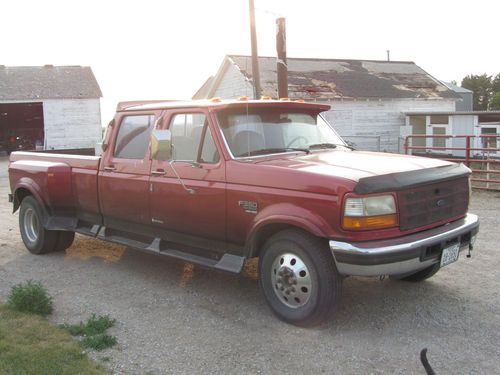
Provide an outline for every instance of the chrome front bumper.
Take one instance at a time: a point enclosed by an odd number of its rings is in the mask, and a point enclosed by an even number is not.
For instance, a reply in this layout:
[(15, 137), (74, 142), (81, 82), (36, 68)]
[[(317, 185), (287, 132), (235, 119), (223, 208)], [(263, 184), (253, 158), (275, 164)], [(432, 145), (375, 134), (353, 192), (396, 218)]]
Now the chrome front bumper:
[(343, 275), (362, 276), (397, 275), (409, 274), (425, 268), (440, 261), (442, 250), (447, 246), (458, 243), (460, 244), (460, 251), (471, 248), (479, 229), (479, 220), (476, 214), (467, 214), (464, 218), (439, 227), (398, 238), (355, 243), (350, 243), (330, 240), (329, 244), (339, 273)]

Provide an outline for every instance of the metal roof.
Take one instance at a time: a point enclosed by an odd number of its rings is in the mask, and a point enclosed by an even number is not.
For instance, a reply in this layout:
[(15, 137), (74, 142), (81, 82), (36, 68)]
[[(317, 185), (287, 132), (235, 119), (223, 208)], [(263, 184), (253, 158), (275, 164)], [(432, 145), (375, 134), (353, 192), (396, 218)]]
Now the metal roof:
[[(365, 99), (403, 99), (407, 98), (424, 99), (460, 99), (460, 96), (412, 62), (404, 61), (388, 61), (335, 59), (287, 58), (288, 72), (289, 97), (310, 100)], [(262, 94), (273, 97), (277, 97), (276, 57), (259, 57), (259, 64), (261, 79)], [(208, 97), (215, 92), (228, 64), (234, 64), (248, 80), (252, 80), (251, 57), (239, 55), (228, 55), (213, 81)]]
[(474, 92), (470, 90), (460, 86), (454, 84), (450, 82), (441, 82), (444, 84), (451, 90), (452, 90), (458, 93), (464, 93), (471, 94)]
[(0, 100), (30, 100), (53, 99), (70, 99), (99, 98), (103, 96), (93, 73), (90, 67), (74, 66), (54, 66), (50, 65), (31, 67), (7, 67), (0, 65)]

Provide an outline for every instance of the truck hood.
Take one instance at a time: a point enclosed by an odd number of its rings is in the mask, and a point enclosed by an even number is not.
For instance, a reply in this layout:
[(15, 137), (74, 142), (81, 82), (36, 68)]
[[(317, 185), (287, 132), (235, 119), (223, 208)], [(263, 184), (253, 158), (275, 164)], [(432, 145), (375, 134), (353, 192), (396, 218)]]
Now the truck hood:
[(334, 150), (326, 152), (314, 152), (310, 154), (283, 158), (274, 158), (256, 162), (260, 165), (272, 166), (291, 169), (320, 175), (341, 177), (347, 179), (357, 182), (363, 178), (424, 169), (452, 165), (452, 163), (436, 159), (396, 154), (356, 151), (348, 151)]

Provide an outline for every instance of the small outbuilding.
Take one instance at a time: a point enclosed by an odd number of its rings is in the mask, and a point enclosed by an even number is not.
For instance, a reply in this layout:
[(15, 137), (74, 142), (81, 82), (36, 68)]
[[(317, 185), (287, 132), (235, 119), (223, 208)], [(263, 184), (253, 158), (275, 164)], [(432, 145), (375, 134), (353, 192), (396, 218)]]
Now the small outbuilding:
[(7, 67), (0, 64), (0, 147), (9, 152), (14, 150), (25, 149), (71, 149), (94, 148), (96, 143), (101, 139), (101, 121), (100, 100), (102, 94), (95, 77), (90, 67), (74, 66), (58, 66), (48, 65), (37, 67)]

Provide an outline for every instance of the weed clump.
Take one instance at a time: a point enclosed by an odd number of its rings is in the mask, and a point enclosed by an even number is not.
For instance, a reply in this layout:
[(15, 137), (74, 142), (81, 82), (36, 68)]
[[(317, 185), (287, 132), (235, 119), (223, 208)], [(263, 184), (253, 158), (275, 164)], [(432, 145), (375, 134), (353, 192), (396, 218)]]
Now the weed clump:
[(117, 341), (116, 337), (104, 334), (99, 334), (92, 336), (87, 336), (82, 339), (81, 343), (84, 348), (90, 348), (99, 351), (116, 345)]
[(81, 322), (78, 324), (71, 325), (63, 323), (62, 328), (66, 329), (72, 336), (82, 336), (81, 345), (86, 348), (90, 348), (99, 351), (113, 346), (117, 343), (117, 339), (113, 336), (105, 334), (106, 330), (114, 325), (116, 321), (108, 316), (96, 316), (94, 313), (85, 323)]
[(53, 311), (52, 298), (42, 284), (38, 281), (29, 280), (29, 281), (15, 285), (11, 290), (7, 300), (7, 305), (13, 309), (22, 312), (35, 314), (43, 316), (47, 316)]

